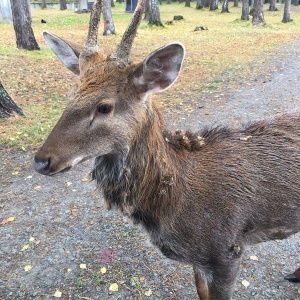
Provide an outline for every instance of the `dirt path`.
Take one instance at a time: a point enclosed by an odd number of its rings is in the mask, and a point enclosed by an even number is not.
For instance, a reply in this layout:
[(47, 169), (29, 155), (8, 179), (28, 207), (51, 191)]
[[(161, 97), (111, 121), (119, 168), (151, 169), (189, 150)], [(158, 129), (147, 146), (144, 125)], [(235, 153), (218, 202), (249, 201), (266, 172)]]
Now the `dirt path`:
[[(148, 242), (145, 233), (115, 211), (107, 211), (103, 206), (101, 197), (87, 177), (91, 161), (79, 166), (70, 172), (56, 178), (49, 178), (36, 174), (31, 167), (31, 159), (34, 151), (16, 152), (0, 148), (1, 161), (0, 170), (0, 222), (12, 216), (16, 219), (0, 227), (1, 242), (0, 251), (0, 299), (53, 299), (56, 291), (62, 292), (62, 299), (171, 299), (190, 300), (197, 299), (191, 268), (166, 259)], [(236, 125), (242, 122), (285, 111), (299, 107), (300, 83), (300, 39), (293, 44), (281, 47), (277, 53), (265, 60), (264, 76), (249, 73), (249, 80), (235, 78), (235, 83), (231, 82), (232, 77), (224, 74), (216, 91), (195, 95), (195, 107), (188, 117), (179, 107), (168, 113), (168, 124), (173, 127), (189, 127), (195, 129), (211, 123)], [(265, 243), (249, 248), (244, 257), (234, 299), (300, 299), (300, 285), (287, 283), (282, 277), (299, 265), (300, 236), (296, 235), (284, 241)], [(109, 291), (109, 286), (117, 282), (119, 290), (115, 292)], [(288, 59), (282, 59), (285, 52), (289, 53)], [(107, 269), (106, 273), (99, 272), (103, 266)], [(183, 106), (190, 99), (183, 97)], [(246, 279), (249, 284), (247, 288), (242, 284)], [(80, 264), (84, 264), (87, 268), (80, 268)]]

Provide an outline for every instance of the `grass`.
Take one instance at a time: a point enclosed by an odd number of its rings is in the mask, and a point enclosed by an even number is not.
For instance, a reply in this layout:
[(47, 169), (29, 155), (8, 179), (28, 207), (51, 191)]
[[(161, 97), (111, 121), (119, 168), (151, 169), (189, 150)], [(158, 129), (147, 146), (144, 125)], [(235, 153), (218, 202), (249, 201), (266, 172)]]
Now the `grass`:
[[(253, 27), (250, 21), (241, 21), (241, 3), (239, 8), (230, 7), (230, 14), (221, 14), (220, 11), (196, 10), (177, 3), (170, 5), (164, 3), (160, 8), (162, 22), (173, 19), (174, 15), (182, 14), (185, 20), (179, 21), (173, 21), (174, 25), (159, 27), (149, 26), (143, 22), (140, 27), (133, 47), (132, 56), (134, 61), (140, 61), (154, 50), (169, 42), (176, 40), (181, 42), (185, 45), (187, 53), (183, 69), (179, 79), (173, 87), (162, 95), (156, 97), (163, 107), (166, 103), (169, 107), (178, 104), (181, 100), (180, 93), (184, 92), (191, 97), (195, 94), (205, 90), (215, 91), (222, 82), (222, 74), (226, 73), (234, 78), (248, 71), (247, 64), (252, 61), (263, 61), (266, 51), (276, 57), (276, 47), (290, 42), (299, 36), (300, 22), (299, 7), (292, 6), (291, 16), (294, 21), (287, 24), (282, 24), (283, 5), (278, 5), (279, 11), (270, 13), (265, 5), (265, 19), (268, 25)], [(84, 44), (87, 33), (89, 14), (76, 14), (72, 11), (62, 11), (51, 9), (32, 11), (33, 22), (32, 26), (42, 51), (23, 51), (15, 48), (15, 35), (12, 24), (0, 24), (0, 79), (6, 89), (18, 105), (28, 113), (26, 118), (16, 116), (5, 120), (0, 120), (0, 143), (11, 147), (25, 149), (38, 146), (47, 135), (58, 119), (64, 106), (66, 96), (73, 83), (74, 79), (68, 70), (64, 69), (42, 39), (41, 31), (48, 30), (75, 43)], [(100, 43), (108, 53), (114, 50), (122, 35), (132, 15), (124, 12), (124, 4), (116, 4), (113, 13), (114, 21), (117, 32), (116, 36), (100, 37)], [(195, 26), (206, 26), (210, 30), (194, 32)], [(42, 24), (40, 19), (45, 19), (48, 23)], [(102, 22), (100, 28), (100, 36), (103, 27)]]

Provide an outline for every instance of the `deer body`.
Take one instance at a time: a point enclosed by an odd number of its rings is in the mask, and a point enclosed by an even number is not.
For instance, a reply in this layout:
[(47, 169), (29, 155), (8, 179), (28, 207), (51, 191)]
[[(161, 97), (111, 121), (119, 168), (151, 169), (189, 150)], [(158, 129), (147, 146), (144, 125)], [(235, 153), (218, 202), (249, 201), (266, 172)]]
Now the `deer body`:
[[(114, 54), (107, 56), (94, 44), (98, 18), (95, 13), (101, 9), (101, 0), (94, 4), (87, 44), (84, 49), (67, 42), (52, 34), (45, 32), (44, 36), (49, 45), (66, 67), (80, 78), (62, 116), (43, 145), (35, 155), (33, 166), (40, 174), (54, 175), (68, 170), (80, 162), (90, 158), (96, 158), (92, 175), (103, 192), (108, 207), (116, 207), (135, 221), (142, 224), (148, 232), (152, 241), (167, 257), (193, 265), (198, 295), (201, 300), (228, 300), (232, 296), (241, 258), (246, 245), (271, 239), (284, 238), (300, 230), (300, 113), (283, 115), (251, 124), (242, 129), (212, 128), (193, 133), (189, 132), (169, 132), (164, 129), (164, 122), (158, 107), (151, 99), (151, 94), (163, 91), (173, 84), (179, 73), (186, 52), (180, 43), (172, 43), (153, 52), (140, 64), (130, 64), (128, 58), (130, 47), (127, 43), (131, 43), (136, 31), (127, 30), (120, 45)], [(140, 1), (132, 21), (133, 27), (139, 23), (143, 5)]]

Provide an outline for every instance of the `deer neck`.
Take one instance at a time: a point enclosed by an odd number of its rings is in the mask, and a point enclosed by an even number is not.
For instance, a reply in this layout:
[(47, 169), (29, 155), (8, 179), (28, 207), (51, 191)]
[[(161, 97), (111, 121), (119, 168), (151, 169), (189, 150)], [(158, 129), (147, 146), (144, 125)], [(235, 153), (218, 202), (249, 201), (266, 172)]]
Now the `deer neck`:
[(180, 185), (179, 172), (180, 158), (175, 157), (179, 155), (171, 148), (166, 140), (163, 130), (163, 120), (157, 108), (153, 105), (146, 113), (145, 120), (131, 146), (130, 149), (123, 149), (118, 153), (97, 157), (95, 161), (95, 166), (92, 175), (103, 192), (108, 208), (115, 207), (119, 208), (124, 213), (131, 216), (138, 221), (147, 222), (147, 220), (159, 220), (161, 215), (166, 216), (170, 210), (174, 212), (179, 201), (174, 201), (174, 197), (180, 197), (181, 190)]

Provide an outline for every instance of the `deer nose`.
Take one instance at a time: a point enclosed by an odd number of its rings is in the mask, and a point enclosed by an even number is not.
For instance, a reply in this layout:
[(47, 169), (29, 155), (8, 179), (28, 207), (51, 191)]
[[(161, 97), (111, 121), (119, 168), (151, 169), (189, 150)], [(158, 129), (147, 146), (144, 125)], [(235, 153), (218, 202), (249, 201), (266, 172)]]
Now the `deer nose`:
[(41, 174), (46, 175), (48, 175), (50, 172), (50, 158), (43, 159), (39, 159), (36, 157), (34, 157), (33, 164), (35, 170)]

